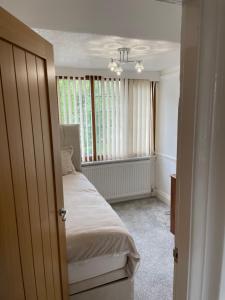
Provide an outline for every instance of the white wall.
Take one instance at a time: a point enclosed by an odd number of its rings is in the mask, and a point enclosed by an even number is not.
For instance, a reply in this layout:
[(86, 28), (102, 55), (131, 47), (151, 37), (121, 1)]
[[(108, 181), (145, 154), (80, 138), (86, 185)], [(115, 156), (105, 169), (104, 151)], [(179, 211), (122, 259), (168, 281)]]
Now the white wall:
[(175, 68), (175, 69), (164, 72), (161, 75), (159, 87), (159, 96), (157, 104), (156, 127), (156, 151), (157, 155), (156, 166), (156, 191), (159, 198), (168, 203), (170, 202), (170, 175), (176, 173), (176, 162), (177, 140), (177, 121), (178, 115), (179, 89), (179, 68)]

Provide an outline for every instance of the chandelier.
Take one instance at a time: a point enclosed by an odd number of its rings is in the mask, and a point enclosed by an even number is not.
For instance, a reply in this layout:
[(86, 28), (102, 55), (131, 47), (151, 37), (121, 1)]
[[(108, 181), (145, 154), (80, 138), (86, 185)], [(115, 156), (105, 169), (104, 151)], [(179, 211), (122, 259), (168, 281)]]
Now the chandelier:
[(134, 64), (134, 67), (138, 73), (140, 73), (142, 72), (144, 68), (142, 60), (130, 60), (129, 57), (130, 48), (118, 48), (119, 57), (118, 59), (114, 58), (111, 58), (111, 60), (109, 64), (108, 63), (108, 68), (113, 72), (115, 72), (119, 77), (123, 71), (122, 65), (127, 64)]

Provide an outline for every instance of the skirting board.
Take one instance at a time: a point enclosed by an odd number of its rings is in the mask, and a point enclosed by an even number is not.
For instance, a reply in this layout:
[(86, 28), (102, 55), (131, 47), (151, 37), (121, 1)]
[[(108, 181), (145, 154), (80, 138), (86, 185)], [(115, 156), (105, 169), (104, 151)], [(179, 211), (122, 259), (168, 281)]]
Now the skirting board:
[(117, 203), (125, 201), (133, 200), (137, 200), (147, 198), (153, 197), (155, 196), (155, 192), (151, 192), (153, 193), (148, 193), (135, 195), (131, 195), (118, 198), (108, 199), (107, 200), (110, 204)]
[(165, 204), (170, 205), (170, 195), (162, 191), (158, 190), (155, 191), (155, 196), (160, 200), (164, 202)]

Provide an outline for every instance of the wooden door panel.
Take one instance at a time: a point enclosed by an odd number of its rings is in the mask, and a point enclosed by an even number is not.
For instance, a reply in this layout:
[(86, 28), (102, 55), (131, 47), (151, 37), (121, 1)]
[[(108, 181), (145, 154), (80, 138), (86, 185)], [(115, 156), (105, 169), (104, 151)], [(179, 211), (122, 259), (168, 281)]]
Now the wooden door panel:
[(49, 210), (49, 202), (47, 190), (46, 174), (46, 170), (45, 166), (46, 160), (44, 153), (43, 136), (41, 117), (40, 104), (39, 94), (37, 73), (36, 64), (36, 60), (35, 56), (29, 53), (26, 53), (28, 80), (30, 96), (30, 101), (32, 121), (33, 131), (34, 145), (36, 164), (36, 168), (38, 189), (40, 212), (43, 247), (44, 261), (46, 282), (46, 286), (48, 299), (54, 299), (53, 271), (52, 266), (52, 259), (51, 246), (50, 235)]
[(56, 299), (60, 299), (60, 285), (61, 285), (59, 276), (60, 272), (59, 269), (59, 265), (56, 263), (59, 259), (58, 245), (57, 238), (57, 221), (55, 213), (56, 209), (57, 211), (55, 200), (55, 194), (56, 194), (54, 181), (53, 174), (53, 160), (51, 152), (51, 134), (49, 118), (49, 114), (50, 108), (48, 104), (48, 95), (46, 85), (46, 71), (44, 62), (41, 58), (36, 58), (37, 72), (40, 105), (41, 119), (42, 123), (43, 133), (43, 141), (45, 158), (46, 176), (47, 191), (49, 203), (50, 232), (51, 236), (52, 255), (53, 265), (53, 273)]
[[(24, 294), (22, 274), (20, 259), (20, 255), (17, 249), (19, 248), (19, 242), (17, 232), (17, 222), (16, 218), (12, 179), (10, 158), (9, 153), (7, 132), (5, 116), (5, 111), (3, 98), (2, 83), (1, 72), (0, 74), (0, 139), (1, 143), (0, 150), (0, 200), (0, 235), (1, 239), (0, 244), (0, 263), (1, 267), (0, 278), (1, 285), (0, 294), (0, 299), (12, 299), (19, 300), (24, 298)], [(0, 45), (0, 57), (2, 57), (2, 48)], [(12, 264), (14, 266), (13, 273), (10, 272)], [(9, 290), (9, 281), (11, 285)], [(8, 221), (10, 217), (10, 224)]]
[(9, 148), (11, 163), (11, 168), (13, 183), (13, 189), (14, 193), (17, 218), (19, 245), (24, 283), (25, 293), (26, 297), (35, 298), (36, 291), (33, 273), (34, 273), (30, 227), (29, 218), (29, 214), (27, 194), (26, 183), (26, 178), (24, 165), (23, 146), (21, 137), (20, 118), (17, 97), (17, 88), (15, 78), (13, 48), (11, 44), (1, 41), (1, 47), (2, 51), (1, 60), (1, 66), (3, 90), (3, 95), (4, 99), (10, 99), (10, 101), (4, 101), (4, 102)]
[(33, 264), (34, 264), (36, 279), (36, 286), (38, 299), (46, 299), (45, 274), (43, 260), (43, 250), (40, 217), (40, 208), (39, 203), (37, 182), (36, 165), (34, 146), (32, 122), (31, 116), (29, 92), (26, 59), (26, 53), (21, 49), (13, 46), (15, 65), (17, 88), (18, 86), (18, 99), (21, 122), (22, 139), (23, 143), (25, 167), (27, 184), (27, 190), (29, 203), (30, 223), (32, 238)]
[[(30, 220), (35, 216), (32, 212), (33, 201), (35, 201), (36, 195), (35, 182), (32, 181), (32, 185), (31, 187), (30, 182), (34, 177), (32, 173), (33, 166), (32, 162), (30, 158), (30, 153), (32, 150), (30, 135), (31, 125), (30, 119), (29, 102), (29, 98), (27, 82), (27, 77), (25, 56), (25, 52), (20, 49), (13, 47), (13, 52), (15, 71), (15, 75), (17, 89), (18, 105), (18, 112), (20, 116), (21, 133), (23, 149), (24, 162), (26, 182), (27, 196), (27, 202), (29, 213), (26, 220), (28, 228), (30, 229), (30, 233), (34, 238), (32, 228)], [(26, 294), (28, 299), (36, 299), (38, 295), (42, 295), (36, 287), (35, 276), (34, 264), (33, 257), (33, 252), (37, 250), (34, 248), (33, 241), (30, 235), (31, 247), (27, 256), (25, 265), (27, 269), (25, 274), (26, 274), (25, 282), (30, 284), (28, 285)], [(37, 227), (39, 227), (39, 215), (34, 219), (37, 223)], [(41, 250), (39, 256), (42, 254)], [(36, 248), (40, 250), (40, 247)]]

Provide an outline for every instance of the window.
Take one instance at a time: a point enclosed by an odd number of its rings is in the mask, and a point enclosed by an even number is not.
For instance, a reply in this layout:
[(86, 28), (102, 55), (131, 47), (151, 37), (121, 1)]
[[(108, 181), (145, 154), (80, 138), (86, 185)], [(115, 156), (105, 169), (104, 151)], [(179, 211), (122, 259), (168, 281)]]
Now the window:
[(57, 80), (59, 103), (60, 123), (65, 124), (80, 123), (82, 161), (105, 160), (111, 160), (124, 159), (134, 157), (143, 157), (148, 156), (154, 152), (154, 135), (155, 119), (154, 115), (155, 107), (156, 83), (145, 80), (135, 80), (107, 78), (89, 76), (85, 78), (65, 77), (58, 77)]

